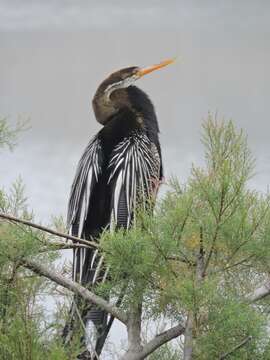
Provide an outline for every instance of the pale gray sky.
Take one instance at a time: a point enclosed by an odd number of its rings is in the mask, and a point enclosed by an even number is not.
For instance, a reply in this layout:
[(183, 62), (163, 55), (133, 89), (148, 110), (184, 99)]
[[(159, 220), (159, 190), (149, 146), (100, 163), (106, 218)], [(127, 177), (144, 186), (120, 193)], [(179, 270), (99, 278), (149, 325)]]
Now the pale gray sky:
[(21, 136), (19, 145), (13, 153), (1, 153), (0, 186), (7, 186), (20, 174), (25, 182), (30, 205), (34, 210), (38, 219), (46, 223), (52, 214), (65, 214), (69, 191), (77, 162), (90, 137), (99, 129), (91, 108), (91, 99), (98, 85), (109, 72), (130, 65), (149, 65), (177, 54), (182, 61), (161, 71), (148, 76), (137, 84), (149, 94), (156, 107), (160, 125), (166, 175), (176, 174), (182, 182), (188, 177), (192, 161), (201, 164), (203, 160), (202, 148), (199, 142), (202, 118), (207, 116), (208, 111), (218, 111), (220, 117), (233, 118), (238, 126), (243, 128), (248, 135), (249, 143), (257, 159), (257, 174), (250, 184), (264, 192), (270, 182), (270, 146), (269, 142), (270, 120), (270, 2), (241, 0), (176, 1), (164, 0), (132, 1), (34, 0), (0, 0), (0, 116), (9, 116), (13, 122), (20, 115), (31, 118), (32, 129)]
[(181, 56), (178, 63), (148, 77), (136, 84), (148, 92), (156, 107), (160, 123), (166, 175), (177, 174), (182, 182), (188, 177), (191, 161), (202, 162), (202, 149), (199, 142), (200, 124), (209, 111), (218, 111), (221, 117), (231, 118), (248, 133), (250, 146), (258, 159), (257, 176), (252, 183), (262, 190), (266, 189), (270, 173), (269, 150), (269, 111), (270, 77), (269, 73), (270, 53), (270, 7), (268, 1), (110, 1), (17, 1), (0, 0), (0, 42), (1, 46), (0, 67), (0, 114), (14, 120), (19, 114), (31, 118), (32, 129), (22, 136), (14, 153), (2, 155), (1, 184), (6, 186), (20, 173), (26, 183), (29, 200), (39, 219), (48, 219), (50, 214), (65, 213), (68, 194), (77, 161), (88, 140), (99, 128), (94, 118), (91, 107), (91, 99), (99, 82), (111, 71), (130, 65), (148, 65), (175, 55)]

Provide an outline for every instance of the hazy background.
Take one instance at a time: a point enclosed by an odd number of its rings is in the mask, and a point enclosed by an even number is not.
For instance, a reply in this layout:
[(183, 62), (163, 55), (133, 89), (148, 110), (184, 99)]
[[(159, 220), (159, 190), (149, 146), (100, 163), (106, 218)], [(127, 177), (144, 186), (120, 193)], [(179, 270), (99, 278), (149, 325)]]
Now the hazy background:
[(60, 1), (0, 0), (0, 116), (9, 116), (13, 122), (19, 115), (31, 118), (32, 129), (20, 137), (19, 145), (12, 154), (1, 154), (0, 181), (5, 187), (20, 174), (24, 180), (29, 201), (39, 219), (48, 220), (51, 214), (65, 214), (69, 190), (77, 162), (89, 138), (99, 129), (92, 112), (91, 99), (99, 83), (112, 71), (128, 65), (150, 65), (168, 57), (179, 55), (181, 61), (161, 71), (151, 74), (136, 84), (148, 92), (156, 107), (160, 125), (166, 175), (176, 174), (182, 182), (188, 177), (191, 161), (202, 161), (202, 149), (199, 141), (202, 118), (207, 116), (208, 111), (218, 111), (219, 117), (231, 118), (247, 132), (250, 145), (257, 158), (257, 175), (251, 184), (264, 191), (269, 183), (270, 167), (269, 139), (270, 121), (269, 97), (270, 93), (270, 6), (268, 1), (122, 1)]
[(202, 147), (199, 141), (202, 121), (209, 111), (218, 112), (219, 116), (228, 119), (232, 118), (247, 133), (250, 146), (257, 159), (257, 174), (250, 185), (262, 191), (267, 189), (270, 176), (270, 146), (269, 141), (270, 119), (270, 1), (168, 1), (160, 0), (136, 1), (84, 1), (0, 0), (0, 115), (9, 117), (14, 122), (19, 116), (30, 117), (32, 128), (20, 137), (19, 145), (12, 154), (1, 152), (0, 185), (7, 187), (20, 173), (25, 183), (30, 205), (35, 211), (37, 219), (46, 223), (52, 214), (65, 214), (69, 191), (77, 162), (90, 137), (100, 128), (94, 118), (91, 106), (91, 99), (98, 85), (110, 72), (129, 65), (150, 65), (166, 58), (177, 55), (182, 59), (178, 63), (144, 78), (136, 84), (148, 93), (155, 104), (160, 124), (166, 177), (176, 174), (182, 183), (187, 178), (192, 162), (203, 163)]

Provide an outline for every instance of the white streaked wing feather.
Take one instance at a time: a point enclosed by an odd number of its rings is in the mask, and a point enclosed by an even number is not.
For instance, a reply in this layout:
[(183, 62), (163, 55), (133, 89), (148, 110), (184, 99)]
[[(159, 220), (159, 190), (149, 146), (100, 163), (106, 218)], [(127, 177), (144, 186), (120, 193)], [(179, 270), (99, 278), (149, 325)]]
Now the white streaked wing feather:
[(160, 163), (160, 157), (157, 158), (156, 153), (152, 152), (157, 148), (149, 139), (146, 134), (138, 132), (134, 132), (117, 145), (113, 151), (109, 164), (109, 169), (111, 171), (108, 183), (112, 185), (113, 191), (113, 205), (111, 221), (115, 222), (117, 226), (120, 225), (118, 215), (120, 203), (120, 196), (124, 191), (126, 202), (127, 226), (129, 226), (134, 214), (137, 203), (139, 199), (141, 204), (145, 207), (147, 201), (151, 195), (151, 182), (154, 178), (159, 179)]
[[(123, 209), (126, 213), (125, 226), (129, 227), (134, 216), (134, 212), (138, 202), (145, 207), (147, 201), (151, 196), (151, 182), (153, 178), (159, 179), (160, 173), (160, 157), (156, 147), (148, 138), (145, 133), (134, 132), (118, 144), (114, 149), (111, 156), (108, 167), (110, 172), (109, 176), (108, 185), (112, 186), (112, 203), (110, 226), (111, 231), (123, 221)], [(69, 223), (71, 227), (75, 224), (79, 225), (79, 230), (77, 236), (81, 236), (88, 211), (91, 194), (94, 185), (98, 180), (101, 170), (100, 144), (99, 139), (95, 138), (89, 144), (84, 153), (79, 163), (72, 188), (69, 205)], [(78, 276), (80, 281), (85, 265), (85, 251), (82, 249), (76, 249), (74, 259), (74, 270), (79, 266), (79, 272)], [(93, 276), (92, 285), (99, 277), (99, 273), (104, 259), (98, 255), (98, 251), (95, 251), (91, 260), (90, 268), (95, 270)], [(120, 208), (126, 205), (126, 209)], [(124, 196), (125, 202), (122, 201)]]
[(102, 161), (101, 148), (100, 140), (96, 137), (92, 140), (91, 140), (81, 158), (78, 165), (72, 187), (69, 201), (68, 214), (68, 225), (72, 227), (73, 224), (77, 224), (79, 227), (79, 232), (76, 236), (81, 236), (85, 219), (86, 219), (89, 203), (91, 196), (91, 192), (94, 185), (97, 182), (101, 172), (101, 165)]
[[(67, 221), (70, 228), (69, 233), (78, 237), (82, 237), (84, 226), (87, 216), (91, 197), (94, 185), (97, 183), (98, 179), (101, 174), (102, 158), (101, 143), (97, 136), (96, 136), (87, 146), (78, 164), (74, 180), (72, 185), (68, 209), (68, 217)], [(81, 282), (82, 280), (82, 275), (85, 267), (86, 255), (86, 249), (75, 249), (73, 259), (73, 280)], [(93, 262), (94, 264), (95, 257), (94, 256)]]

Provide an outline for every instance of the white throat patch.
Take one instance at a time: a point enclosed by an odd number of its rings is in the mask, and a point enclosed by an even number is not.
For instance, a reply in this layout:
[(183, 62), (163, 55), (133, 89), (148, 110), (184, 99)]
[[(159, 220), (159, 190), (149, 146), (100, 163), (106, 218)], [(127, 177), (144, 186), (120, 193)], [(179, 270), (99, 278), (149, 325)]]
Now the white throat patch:
[(132, 75), (132, 76), (120, 81), (116, 83), (114, 83), (110, 85), (106, 88), (105, 92), (108, 98), (110, 97), (111, 93), (117, 89), (124, 88), (126, 88), (134, 83), (138, 78), (138, 77), (136, 74)]

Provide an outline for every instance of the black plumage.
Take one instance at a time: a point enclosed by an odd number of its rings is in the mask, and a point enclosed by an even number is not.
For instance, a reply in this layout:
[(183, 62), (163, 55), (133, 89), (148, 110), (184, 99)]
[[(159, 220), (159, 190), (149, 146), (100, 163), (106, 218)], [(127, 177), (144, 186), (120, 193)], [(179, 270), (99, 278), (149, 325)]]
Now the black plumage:
[[(163, 175), (160, 144), (159, 139), (159, 128), (153, 104), (145, 93), (132, 84), (139, 78), (145, 74), (170, 63), (167, 61), (151, 68), (141, 69), (137, 67), (126, 68), (114, 73), (101, 83), (93, 99), (93, 107), (97, 119), (103, 126), (96, 136), (89, 142), (79, 162), (71, 191), (68, 210), (68, 223), (71, 234), (87, 239), (92, 237), (97, 238), (102, 231), (107, 228), (114, 230), (120, 227), (128, 228), (134, 219), (134, 212), (138, 204), (145, 206), (155, 195)], [(104, 281), (108, 272), (98, 251), (83, 248), (74, 250), (73, 279), (89, 287), (93, 286), (97, 282)], [(95, 350), (98, 355), (101, 351), (104, 341), (100, 340), (107, 324), (106, 314), (94, 306), (81, 312), (86, 329), (90, 321), (94, 323), (98, 332), (95, 344)]]

